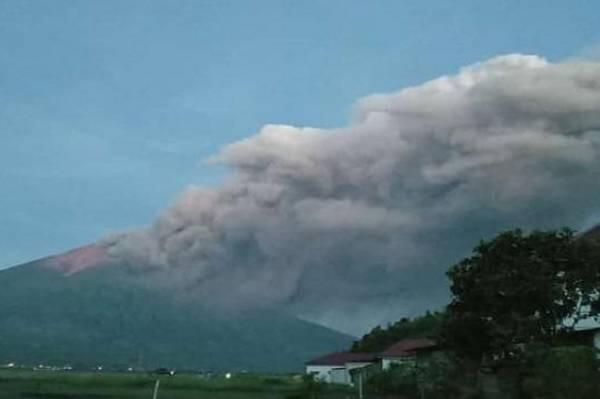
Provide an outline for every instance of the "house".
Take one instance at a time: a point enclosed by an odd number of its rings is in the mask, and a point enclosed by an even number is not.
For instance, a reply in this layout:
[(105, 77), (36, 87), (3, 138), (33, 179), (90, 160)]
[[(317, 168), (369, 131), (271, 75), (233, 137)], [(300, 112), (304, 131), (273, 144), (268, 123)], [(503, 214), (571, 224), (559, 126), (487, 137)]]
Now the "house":
[(401, 340), (380, 353), (366, 353), (338, 352), (329, 354), (310, 361), (306, 363), (306, 374), (312, 375), (317, 379), (323, 382), (352, 385), (358, 380), (359, 376), (368, 376), (379, 371), (388, 369), (394, 364), (416, 364), (420, 357), (428, 355), (440, 347), (435, 341), (423, 338)]
[(306, 374), (312, 375), (318, 380), (329, 383), (345, 384), (352, 385), (350, 371), (376, 363), (376, 355), (371, 353), (335, 352), (312, 360), (306, 363)]
[(381, 369), (386, 370), (395, 364), (416, 364), (419, 357), (428, 355), (439, 348), (438, 344), (433, 340), (425, 338), (418, 338), (414, 339), (407, 339), (401, 340), (379, 354), (379, 358), (381, 363)]

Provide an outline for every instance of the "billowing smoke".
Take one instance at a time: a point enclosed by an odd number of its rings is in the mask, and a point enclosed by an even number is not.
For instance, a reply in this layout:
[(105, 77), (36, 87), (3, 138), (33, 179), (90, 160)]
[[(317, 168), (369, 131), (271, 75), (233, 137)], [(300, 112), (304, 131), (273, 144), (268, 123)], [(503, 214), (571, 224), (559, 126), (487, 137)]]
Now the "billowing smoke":
[(114, 237), (113, 253), (157, 272), (166, 280), (176, 282), (178, 290), (195, 292), (212, 304), (276, 306), (331, 326), (353, 332), (362, 332), (375, 324), (443, 305), (447, 297), (445, 270), (482, 238), (509, 227), (579, 227), (600, 209), (600, 64), (580, 61), (552, 64), (537, 56), (509, 55), (464, 68), (456, 76), (447, 76), (391, 94), (373, 95), (359, 101), (353, 123), (340, 129), (319, 129), (267, 124), (257, 135), (228, 146), (210, 161), (227, 164), (233, 173), (227, 182), (218, 188), (189, 188), (149, 229)]

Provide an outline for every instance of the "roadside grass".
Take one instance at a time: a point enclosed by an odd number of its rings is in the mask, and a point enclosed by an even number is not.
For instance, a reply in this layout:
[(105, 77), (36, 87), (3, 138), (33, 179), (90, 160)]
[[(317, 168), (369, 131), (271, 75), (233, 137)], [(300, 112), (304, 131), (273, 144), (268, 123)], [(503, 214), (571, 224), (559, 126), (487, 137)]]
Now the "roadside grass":
[[(222, 376), (205, 377), (197, 374), (155, 375), (144, 373), (76, 372), (12, 370), (0, 370), (0, 399), (17, 398), (42, 399), (147, 399), (151, 398), (156, 379), (160, 380), (159, 399), (256, 399), (260, 398), (271, 399), (283, 399), (296, 396), (302, 391), (302, 382), (298, 376), (281, 375), (238, 374), (229, 379)], [(353, 392), (348, 388), (340, 386), (329, 388), (318, 397), (335, 399), (340, 398), (353, 398)]]

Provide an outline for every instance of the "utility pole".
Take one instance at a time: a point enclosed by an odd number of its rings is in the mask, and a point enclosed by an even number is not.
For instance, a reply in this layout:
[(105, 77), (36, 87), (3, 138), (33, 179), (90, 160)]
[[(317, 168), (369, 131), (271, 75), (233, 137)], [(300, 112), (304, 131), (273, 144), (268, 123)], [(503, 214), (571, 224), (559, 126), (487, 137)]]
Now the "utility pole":
[(359, 369), (358, 376), (358, 387), (359, 399), (363, 399), (363, 382), (362, 373), (362, 369)]
[(158, 392), (160, 384), (160, 380), (158, 378), (155, 383), (153, 394), (153, 399), (157, 399), (158, 397)]
[(418, 387), (420, 399), (425, 399), (425, 392), (424, 379), (423, 381), (424, 376), (419, 367), (419, 365), (417, 362), (415, 371), (416, 377), (417, 387)]

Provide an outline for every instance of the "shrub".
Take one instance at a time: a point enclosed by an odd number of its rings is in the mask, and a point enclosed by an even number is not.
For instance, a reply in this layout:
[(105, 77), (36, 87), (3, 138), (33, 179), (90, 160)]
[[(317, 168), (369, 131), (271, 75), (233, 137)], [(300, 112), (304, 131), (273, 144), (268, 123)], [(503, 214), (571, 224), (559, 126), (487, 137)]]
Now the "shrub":
[(368, 390), (374, 393), (382, 395), (387, 394), (393, 394), (400, 395), (411, 398), (419, 396), (419, 389), (416, 368), (411, 365), (393, 365), (390, 369), (379, 372), (368, 379), (366, 386)]
[(530, 365), (529, 376), (524, 378), (522, 386), (522, 396), (526, 398), (539, 399), (561, 399), (565, 398), (594, 399), (600, 397), (600, 374), (598, 370), (598, 362), (595, 352), (592, 348), (581, 346), (554, 348), (537, 353), (532, 357)]
[(468, 381), (461, 369), (455, 363), (453, 358), (443, 353), (437, 353), (421, 359), (415, 364), (394, 365), (389, 369), (373, 375), (367, 382), (366, 386), (369, 392), (379, 395), (392, 395), (403, 398), (412, 399), (419, 399), (423, 397), (430, 399), (455, 399), (478, 398), (480, 394), (472, 381)]

